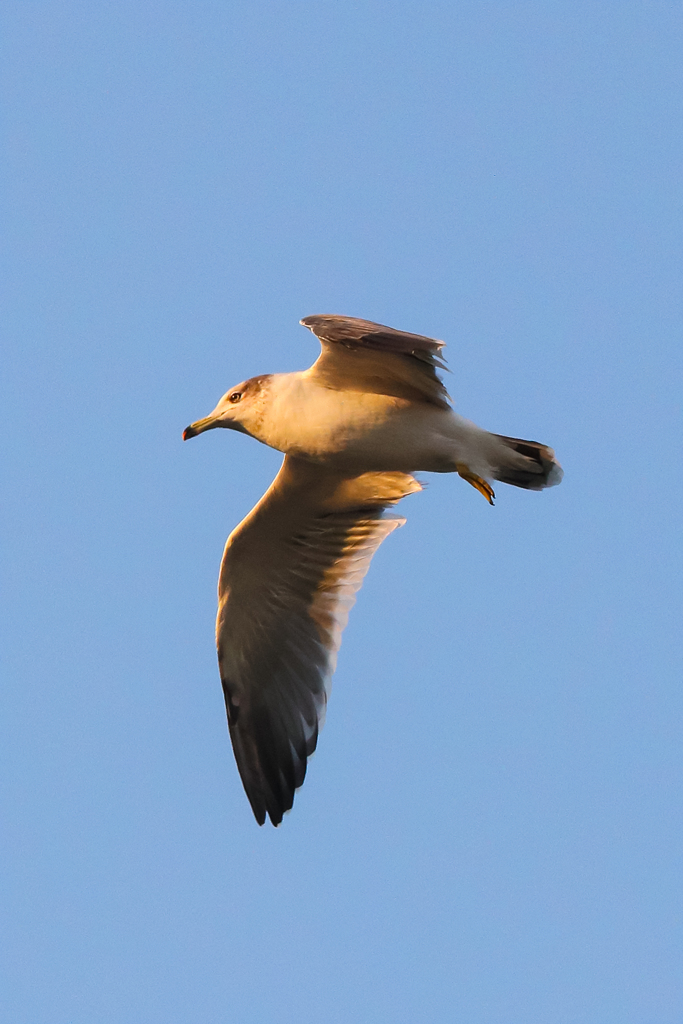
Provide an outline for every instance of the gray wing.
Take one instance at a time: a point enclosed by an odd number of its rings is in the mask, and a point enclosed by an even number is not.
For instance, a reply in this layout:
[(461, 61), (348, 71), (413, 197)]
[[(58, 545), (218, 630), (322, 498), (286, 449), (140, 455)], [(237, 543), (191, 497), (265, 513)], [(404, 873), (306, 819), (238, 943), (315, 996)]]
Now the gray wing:
[(370, 321), (337, 315), (316, 315), (303, 318), (300, 323), (310, 329), (321, 341), (322, 354), (308, 373), (332, 388), (371, 390), (419, 401), (426, 401), (443, 408), (449, 408), (449, 396), (435, 370), (447, 368), (440, 356), (444, 343), (435, 339), (400, 331)]
[(420, 486), (409, 474), (368, 474), (352, 479), (336, 477), (288, 455), (276, 480), (258, 505), (228, 539), (220, 573), (217, 645), (230, 733), (239, 773), (256, 819), (263, 825), (267, 813), (275, 826), (292, 806), (295, 791), (304, 781), (308, 757), (314, 752), (323, 718), (342, 632), (372, 557), (384, 538), (405, 520), (397, 516), (384, 516), (384, 509)]

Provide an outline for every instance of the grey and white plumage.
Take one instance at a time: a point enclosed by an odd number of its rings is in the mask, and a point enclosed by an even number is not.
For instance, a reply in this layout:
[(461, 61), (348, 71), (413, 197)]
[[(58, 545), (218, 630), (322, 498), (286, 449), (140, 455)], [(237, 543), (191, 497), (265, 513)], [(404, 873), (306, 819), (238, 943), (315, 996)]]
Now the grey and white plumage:
[(279, 824), (302, 783), (323, 719), (343, 629), (373, 555), (385, 537), (405, 520), (386, 510), (408, 494), (422, 489), (413, 472), (457, 472), (493, 503), (492, 479), (537, 491), (560, 482), (563, 473), (550, 448), (539, 443), (488, 433), (454, 413), (438, 371), (443, 343), (359, 319), (330, 315), (308, 317), (300, 321), (318, 336), (323, 351), (308, 371), (252, 377), (225, 394), (211, 414), (186, 428), (185, 439), (217, 426), (241, 431), (286, 454), (281, 469), (263, 498), (228, 538), (220, 571), (217, 634), (218, 658), (234, 752), (242, 781), (257, 822)]

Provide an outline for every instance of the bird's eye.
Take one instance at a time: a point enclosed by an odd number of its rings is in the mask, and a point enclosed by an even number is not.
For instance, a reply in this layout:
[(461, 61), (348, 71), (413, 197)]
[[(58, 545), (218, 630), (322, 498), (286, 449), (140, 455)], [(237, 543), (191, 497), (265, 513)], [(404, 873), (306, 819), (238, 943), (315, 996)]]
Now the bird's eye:
[(240, 401), (242, 396), (242, 392), (236, 391), (229, 395), (229, 402), (234, 404)]

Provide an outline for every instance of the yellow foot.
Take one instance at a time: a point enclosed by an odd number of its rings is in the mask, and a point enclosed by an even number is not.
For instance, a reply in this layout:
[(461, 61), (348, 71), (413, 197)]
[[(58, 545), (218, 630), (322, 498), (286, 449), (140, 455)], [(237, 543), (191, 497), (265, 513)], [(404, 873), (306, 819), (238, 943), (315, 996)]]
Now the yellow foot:
[(456, 468), (459, 475), (479, 491), (488, 501), (492, 506), (494, 503), (495, 494), (489, 483), (477, 475), (471, 472), (468, 466), (463, 463), (457, 463)]

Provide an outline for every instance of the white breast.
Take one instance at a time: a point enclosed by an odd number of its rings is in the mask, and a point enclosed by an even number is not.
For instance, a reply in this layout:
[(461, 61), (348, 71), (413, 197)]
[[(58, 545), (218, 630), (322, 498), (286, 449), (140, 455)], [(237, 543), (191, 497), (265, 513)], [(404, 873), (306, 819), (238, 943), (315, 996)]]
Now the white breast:
[(338, 391), (323, 387), (301, 374), (278, 375), (272, 382), (269, 406), (264, 416), (259, 440), (281, 451), (359, 472), (374, 470), (451, 472), (478, 435), (486, 433), (452, 412), (430, 404), (366, 392)]

